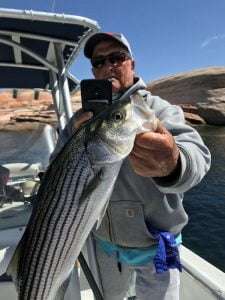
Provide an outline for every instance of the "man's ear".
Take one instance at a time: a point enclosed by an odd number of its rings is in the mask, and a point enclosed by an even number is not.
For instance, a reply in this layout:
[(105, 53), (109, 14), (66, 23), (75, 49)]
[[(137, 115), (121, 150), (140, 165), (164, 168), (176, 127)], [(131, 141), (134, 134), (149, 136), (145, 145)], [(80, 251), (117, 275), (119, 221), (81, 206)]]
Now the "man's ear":
[(136, 61), (132, 60), (132, 70), (136, 69), (135, 68), (135, 62)]

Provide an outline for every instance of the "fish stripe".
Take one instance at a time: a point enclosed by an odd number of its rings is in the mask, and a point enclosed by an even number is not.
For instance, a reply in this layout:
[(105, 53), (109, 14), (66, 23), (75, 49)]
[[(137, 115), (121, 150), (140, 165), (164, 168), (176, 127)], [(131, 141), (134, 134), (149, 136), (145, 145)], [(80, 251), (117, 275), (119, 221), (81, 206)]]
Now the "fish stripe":
[[(26, 230), (26, 231), (22, 240), (23, 252), (22, 252), (20, 264), (19, 269), (19, 275), (21, 278), (21, 285), (25, 283), (24, 282), (26, 283), (26, 279), (24, 277), (24, 273), (26, 274), (31, 266), (30, 263), (30, 261), (32, 257), (33, 251), (35, 251), (35, 247), (32, 247), (31, 249), (28, 247), (24, 247), (25, 243), (29, 245), (31, 241), (32, 237), (33, 238), (32, 242), (33, 242), (32, 246), (36, 246), (35, 245), (37, 241), (35, 238), (34, 234), (35, 228), (37, 231), (37, 223), (38, 219), (40, 220), (41, 215), (39, 213), (39, 217), (40, 218), (36, 219), (36, 222), (33, 222), (33, 231), (30, 230)], [(23, 292), (25, 291), (21, 291), (22, 298), (24, 297)], [(23, 270), (23, 272), (21, 272), (21, 267)], [(28, 229), (31, 227), (29, 226), (27, 226)], [(41, 225), (41, 222), (38, 224)], [(39, 227), (38, 230), (41, 230)], [(32, 221), (32, 217), (31, 215), (31, 219)]]
[[(53, 239), (54, 235), (54, 232), (55, 228), (58, 228), (59, 224), (57, 224), (57, 221), (64, 213), (65, 208), (63, 207), (65, 200), (65, 193), (62, 188), (60, 195), (58, 196), (62, 199), (61, 203), (58, 202), (56, 206), (54, 208), (51, 215), (49, 216), (48, 223), (44, 226), (45, 230), (42, 234), (41, 238), (42, 242), (40, 245), (39, 249), (37, 249), (37, 253), (38, 255), (36, 260), (35, 271), (31, 285), (33, 285), (33, 291), (37, 290), (38, 286), (41, 287), (42, 285), (41, 281), (36, 280), (37, 275), (45, 275), (44, 271), (41, 272), (42, 267), (44, 267), (46, 260), (45, 254), (47, 256), (51, 249), (50, 250), (49, 245), (52, 241), (53, 242), (53, 246), (57, 247), (60, 245), (57, 245)], [(65, 178), (65, 183), (64, 188), (68, 187), (68, 185), (67, 181), (71, 182), (71, 177), (69, 178), (70, 173), (71, 172), (67, 173), (67, 178)], [(34, 297), (31, 295), (28, 296), (32, 299)]]
[[(67, 192), (63, 192), (66, 187), (67, 185), (67, 177), (70, 182), (71, 178), (71, 174), (67, 170), (66, 173), (66, 178), (64, 179), (60, 178), (60, 176), (58, 177), (62, 180), (63, 184), (64, 189), (58, 189), (59, 193), (55, 195), (58, 200), (60, 197), (61, 201), (56, 201), (56, 205), (52, 208), (54, 210), (48, 209), (52, 212), (48, 219), (44, 218), (44, 219), (48, 221), (46, 226), (45, 224), (43, 225), (42, 223), (43, 228), (45, 228), (45, 231), (42, 230), (40, 231), (42, 235), (37, 239), (39, 243), (40, 247), (42, 247), (43, 242), (47, 241), (49, 239), (45, 236), (46, 232), (47, 231), (51, 231), (49, 228), (49, 227), (51, 223), (51, 219), (52, 215), (54, 216), (57, 212), (57, 207), (58, 209), (57, 203), (59, 202), (63, 205), (66, 196), (67, 199)], [(42, 257), (37, 257), (36, 260), (36, 264), (33, 268), (33, 271), (35, 275), (38, 271), (39, 273), (39, 268), (41, 265)], [(37, 283), (41, 288), (41, 284), (38, 282), (33, 281), (33, 277), (32, 279), (32, 283), (28, 284), (28, 286), (32, 286), (32, 289), (35, 290), (35, 287)], [(45, 250), (46, 249), (40, 250), (42, 249), (37, 249), (37, 251), (34, 255), (34, 256), (39, 254), (43, 252), (41, 251), (47, 251), (47, 249)], [(62, 215), (62, 210), (60, 206), (59, 211), (59, 215)], [(71, 171), (73, 171), (73, 168), (70, 166)], [(30, 299), (30, 297), (32, 296), (28, 295), (28, 299)], [(62, 195), (62, 192), (64, 194), (64, 198)], [(41, 246), (40, 243), (41, 239), (42, 241)], [(63, 168), (65, 169), (69, 169), (67, 168)], [(53, 245), (55, 245), (54, 242)], [(75, 168), (76, 170), (76, 165)]]
[[(67, 221), (67, 216), (71, 210), (74, 204), (74, 196), (77, 191), (78, 187), (80, 184), (80, 180), (82, 177), (83, 170), (87, 166), (85, 166), (79, 171), (80, 175), (79, 173), (77, 177), (77, 181), (74, 185), (76, 186), (71, 185), (74, 176), (78, 170), (76, 169), (73, 170), (73, 175), (72, 173), (69, 177), (71, 181), (70, 182), (67, 187), (67, 192), (66, 190), (67, 195), (69, 194), (69, 190), (72, 189), (73, 191), (72, 197), (68, 198), (66, 202), (67, 202), (67, 207), (63, 207), (63, 210), (60, 210), (60, 212), (56, 221), (55, 220), (56, 225), (54, 229), (52, 230), (52, 234), (51, 239), (47, 240), (46, 242), (48, 251), (46, 251), (44, 259), (40, 273), (38, 270), (39, 276), (40, 277), (42, 276), (43, 272), (45, 272), (49, 274), (47, 280), (44, 285), (44, 290), (45, 288), (48, 283), (47, 281), (50, 281), (51, 277), (51, 273), (50, 271), (52, 267), (52, 263), (54, 260), (57, 249), (62, 247), (62, 249), (64, 245), (60, 245), (61, 241), (65, 241), (65, 239), (63, 233), (65, 225)], [(61, 224), (59, 229), (58, 223), (58, 219), (61, 218)], [(39, 278), (38, 277), (37, 282), (41, 283), (41, 278)], [(48, 267), (50, 267), (46, 270), (44, 270)], [(49, 260), (49, 255), (50, 257), (50, 263)], [(86, 178), (88, 175), (87, 173)], [(63, 214), (63, 219), (62, 217)]]
[[(43, 223), (43, 219), (47, 220), (49, 219), (45, 217), (50, 213), (51, 215), (53, 212), (54, 207), (52, 208), (53, 205), (57, 205), (57, 198), (56, 191), (60, 191), (60, 189), (62, 189), (64, 185), (64, 179), (66, 176), (67, 170), (67, 166), (66, 166), (65, 165), (63, 169), (61, 166), (61, 170), (62, 171), (58, 172), (58, 178), (56, 177), (59, 180), (55, 180), (55, 183), (52, 187), (51, 185), (45, 186), (45, 191), (44, 191), (48, 196), (47, 200), (45, 204), (46, 210), (44, 215), (40, 209), (40, 214), (33, 226), (34, 231), (32, 234), (28, 232), (28, 239), (25, 243), (29, 245), (29, 237), (32, 238), (32, 245), (33, 247), (30, 252), (25, 255), (23, 260), (20, 262), (23, 262), (25, 268), (26, 278), (23, 279), (23, 285), (24, 287), (28, 287), (30, 286), (29, 282), (27, 282), (29, 276), (29, 272), (35, 272), (35, 268), (33, 269), (33, 264), (30, 262), (35, 259), (34, 258), (36, 253), (35, 252), (37, 247), (37, 243), (40, 243), (41, 234), (42, 234)], [(55, 178), (52, 176), (50, 176), (52, 171), (54, 171), (54, 168), (53, 168), (49, 170), (49, 172), (45, 175)], [(24, 299), (26, 291), (24, 290), (25, 291), (21, 291), (22, 300), (23, 299)], [(24, 247), (24, 249), (29, 249), (29, 247)], [(67, 165), (70, 163), (67, 160)], [(54, 189), (54, 186), (56, 186), (56, 189)], [(42, 208), (42, 205), (38, 206)], [(50, 189), (50, 194), (49, 191), (49, 187)], [(40, 197), (37, 199), (41, 199)], [(33, 270), (31, 270), (32, 267)], [(47, 208), (46, 206), (47, 203)]]
[[(69, 210), (66, 217), (65, 218), (64, 222), (69, 224), (61, 230), (65, 231), (65, 235), (63, 232), (60, 232), (59, 238), (57, 241), (57, 246), (60, 242), (60, 239), (62, 240), (61, 242), (68, 241), (68, 236), (71, 230), (72, 225), (75, 219), (76, 221), (77, 226), (79, 226), (79, 221), (77, 218), (77, 212), (76, 210), (76, 214), (72, 213), (71, 210)], [(57, 255), (57, 262), (54, 266), (53, 263), (51, 261), (50, 265), (49, 263), (50, 269), (48, 270), (49, 274), (52, 274), (50, 286), (52, 286), (53, 281), (58, 268), (61, 263), (66, 263), (64, 258), (63, 257), (63, 252), (65, 251), (65, 247), (57, 247), (56, 249), (55, 247), (55, 251), (54, 255), (58, 254)], [(85, 180), (85, 185), (87, 181), (88, 183), (88, 175), (90, 174), (84, 174), (86, 175)], [(75, 196), (76, 191), (74, 189), (74, 193), (73, 196)], [(79, 186), (80, 182), (77, 182), (77, 186)], [(73, 219), (71, 220), (71, 215), (73, 215)], [(80, 176), (79, 181), (82, 179)], [(71, 203), (71, 208), (73, 204), (74, 203)], [(54, 270), (52, 272), (53, 266), (54, 268)], [(68, 222), (68, 218), (70, 221), (69, 223)], [(46, 284), (45, 287), (44, 289), (46, 289)], [(88, 204), (89, 203), (85, 204), (88, 205)]]
[[(38, 205), (37, 210), (35, 210), (36, 207), (33, 208), (32, 215), (31, 215), (29, 224), (27, 224), (31, 226), (27, 226), (26, 231), (24, 235), (26, 238), (29, 237), (31, 238), (26, 241), (28, 245), (33, 239), (33, 234), (34, 230), (37, 230), (36, 223), (37, 225), (38, 220), (40, 220), (42, 212), (42, 205)], [(46, 193), (46, 185), (41, 185), (39, 190), (38, 193), (38, 201), (36, 201), (36, 205), (34, 206), (37, 206), (37, 205), (40, 200), (41, 202), (44, 197), (41, 196), (45, 193)], [(50, 178), (49, 182), (50, 181), (48, 186), (52, 189), (51, 193), (54, 193), (54, 186), (58, 184), (59, 183), (55, 180), (55, 176), (49, 176)], [(23, 252), (25, 258), (26, 256), (26, 262), (29, 266), (29, 262), (27, 260), (27, 256), (31, 253), (30, 249), (26, 248), (25, 248)], [(56, 168), (55, 172), (56, 174), (58, 170)], [(49, 172), (47, 172), (46, 177), (48, 176)], [(60, 180), (60, 177), (57, 179)], [(22, 242), (24, 239), (23, 237)], [(42, 222), (38, 223), (41, 224), (41, 223)], [(39, 207), (39, 211), (38, 209)]]
[[(61, 270), (64, 265), (64, 260), (65, 262), (66, 257), (69, 257), (69, 254), (73, 248), (74, 244), (78, 242), (76, 240), (75, 238), (77, 234), (78, 231), (83, 231), (81, 227), (86, 223), (84, 220), (84, 215), (87, 221), (91, 213), (93, 213), (93, 205), (95, 204), (90, 198), (86, 198), (87, 201), (84, 202), (84, 205), (80, 206), (79, 209), (78, 213), (78, 217), (74, 216), (73, 221), (72, 219), (71, 225), (67, 233), (66, 239), (67, 243), (67, 247), (62, 249), (64, 253), (61, 253), (60, 258), (61, 263), (60, 266)], [(95, 177), (99, 176), (95, 174)], [(79, 253), (77, 253), (78, 257)]]

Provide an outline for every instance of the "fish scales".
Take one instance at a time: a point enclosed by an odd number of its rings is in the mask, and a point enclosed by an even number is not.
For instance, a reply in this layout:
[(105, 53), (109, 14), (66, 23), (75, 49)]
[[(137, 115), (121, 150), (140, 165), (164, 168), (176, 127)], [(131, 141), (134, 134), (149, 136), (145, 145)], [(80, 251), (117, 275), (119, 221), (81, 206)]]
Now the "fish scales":
[[(43, 220), (46, 216), (47, 213), (51, 213), (52, 211), (52, 207), (51, 209), (50, 204), (53, 205), (58, 202), (53, 200), (55, 195), (53, 193), (57, 194), (57, 191), (60, 187), (59, 183), (63, 181), (60, 180), (64, 180), (66, 173), (66, 169), (61, 169), (62, 173), (60, 173), (60, 175), (56, 181), (54, 177), (52, 175), (52, 179), (55, 180), (55, 184), (53, 182), (45, 186), (45, 188), (44, 193), (48, 193), (48, 197), (49, 201), (45, 201), (45, 205), (49, 205), (46, 207), (45, 214), (43, 210), (39, 209), (39, 214), (35, 215), (36, 217), (31, 224), (33, 225), (32, 229), (34, 229), (28, 234), (27, 234), (30, 238), (31, 239), (27, 241), (28, 243), (32, 240), (33, 241), (32, 245), (34, 246), (34, 249), (33, 249), (25, 248), (25, 252), (26, 250), (27, 249), (27, 253), (23, 256), (27, 257), (26, 262), (27, 260), (28, 265), (30, 265), (30, 263), (29, 259), (31, 259), (33, 254), (33, 251), (35, 251), (35, 247), (37, 242), (40, 242), (39, 237), (42, 231), (41, 230), (43, 227)], [(35, 237), (37, 237), (35, 241), (34, 230), (40, 234)], [(46, 188), (51, 188), (52, 190), (50, 194), (46, 189)], [(41, 192), (39, 198), (42, 199), (42, 193)], [(54, 184), (55, 185), (56, 185), (55, 189), (55, 193), (54, 190)], [(43, 206), (41, 205), (40, 204), (39, 208)], [(52, 188), (51, 186), (53, 186), (53, 190)], [(31, 218), (33, 219), (33, 215)], [(32, 250), (32, 251), (30, 251), (28, 250)], [(63, 175), (64, 172), (64, 177)], [(30, 227), (29, 225), (28, 228)]]
[[(41, 216), (43, 215), (42, 204), (38, 206), (35, 205), (34, 209), (36, 214), (32, 214), (32, 218), (33, 222), (28, 224), (31, 225), (26, 227), (29, 229), (30, 233), (29, 235), (31, 239), (30, 240), (33, 239), (33, 230), (38, 228), (36, 227), (35, 226), (38, 219), (40, 221)], [(55, 176), (52, 176), (49, 181), (48, 184), (50, 188), (51, 186), (50, 195), (56, 192), (56, 188), (58, 185), (60, 178), (59, 176), (58, 180), (59, 181), (55, 180)], [(39, 189), (39, 203), (43, 198), (44, 200), (43, 194), (45, 194), (47, 185), (41, 185)], [(24, 250), (26, 255), (27, 254), (31, 254), (31, 253), (30, 249), (26, 248)], [(41, 222), (39, 222), (39, 225), (41, 225)], [(29, 253), (26, 253), (26, 249), (27, 251)], [(61, 170), (62, 171), (63, 171), (62, 167)], [(36, 211), (35, 208), (36, 208), (37, 208)], [(29, 242), (29, 240), (27, 241)]]
[[(43, 241), (42, 243), (42, 247), (46, 247), (40, 252), (42, 253), (42, 257), (38, 257), (36, 261), (36, 265), (35, 268), (36, 270), (35, 275), (36, 275), (35, 279), (33, 274), (33, 280), (32, 284), (42, 284), (41, 281), (41, 273), (44, 276), (48, 274), (48, 266), (50, 266), (52, 261), (51, 257), (53, 256), (54, 259), (54, 251), (58, 248), (54, 246), (56, 245), (61, 246), (58, 242), (58, 237), (55, 233), (62, 234), (62, 223), (63, 219), (59, 217), (64, 216), (64, 212), (67, 208), (68, 211), (67, 205), (66, 204), (64, 208), (61, 202), (61, 206), (55, 208), (55, 211), (52, 212), (52, 215), (54, 215), (54, 219), (49, 218), (48, 224), (47, 224), (45, 232), (42, 233), (43, 236), (41, 240)], [(57, 209), (58, 212), (56, 214), (56, 209)], [(51, 232), (51, 235), (49, 235), (49, 232)], [(50, 261), (48, 261), (48, 260), (50, 256)], [(33, 296), (37, 298), (37, 295)], [(47, 231), (48, 227), (50, 229)], [(68, 190), (68, 186), (67, 184), (67, 188)], [(72, 202), (70, 199), (70, 203)], [(66, 203), (68, 204), (68, 200)], [(56, 228), (55, 224), (57, 224)], [(76, 170), (75, 168), (74, 173)], [(51, 242), (54, 241), (54, 243)], [(71, 178), (70, 181), (71, 183)]]
[[(29, 250), (34, 250), (34, 249), (26, 247), (24, 247), (24, 250), (28, 250), (28, 251), (27, 255), (26, 254), (25, 252), (25, 255), (24, 256), (26, 260), (27, 266), (27, 268), (33, 267), (30, 264), (30, 261), (26, 259), (30, 258), (26, 256), (30, 256), (28, 255), (30, 254), (32, 258), (32, 253), (34, 252), (30, 251)], [(35, 245), (35, 243), (33, 231), (29, 233), (28, 232), (28, 236), (32, 237), (33, 239), (33, 245)], [(37, 220), (41, 221), (41, 216), (39, 213)], [(61, 168), (62, 171), (65, 171), (65, 169)], [(49, 208), (45, 211), (52, 211), (50, 210), (49, 209)], [(41, 223), (43, 222), (39, 222), (39, 225), (43, 224)], [(33, 229), (38, 227), (33, 226)], [(41, 230), (39, 231), (40, 227), (37, 232), (41, 232)], [(48, 185), (45, 185), (45, 190), (47, 186)], [(39, 211), (42, 213), (43, 216), (42, 210)], [(23, 261), (22, 256), (21, 261), (21, 262)], [(30, 228), (29, 226), (26, 228)], [(61, 178), (62, 180), (64, 179), (62, 178)], [(51, 186), (50, 184), (49, 187)], [(34, 224), (36, 224), (35, 222)], [(28, 242), (30, 242), (29, 240)], [(25, 266), (26, 268), (26, 265)]]
[[(39, 250), (40, 246), (40, 241), (39, 237), (44, 227), (42, 221), (45, 216), (46, 218), (46, 214), (44, 214), (44, 212), (40, 210), (39, 214), (35, 221), (31, 223), (33, 226), (32, 231), (26, 232), (26, 236), (24, 236), (24, 238), (21, 243), (25, 240), (25, 237), (27, 237), (27, 244), (31, 243), (31, 247), (23, 247), (24, 250), (21, 257), (19, 267), (19, 274), (21, 274), (21, 270), (23, 270), (24, 277), (20, 280), (25, 282), (27, 284), (25, 276), (25, 274), (27, 275), (29, 274), (28, 270), (31, 269), (32, 274), (35, 270), (33, 266), (32, 260), (33, 260), (33, 262), (36, 257), (32, 255), (36, 255), (38, 254), (37, 250)], [(52, 212), (52, 211), (48, 205), (46, 212)], [(52, 201), (52, 203), (50, 201), (49, 203), (54, 204), (56, 202)], [(21, 290), (21, 294), (23, 295), (23, 293)], [(29, 226), (26, 227), (29, 229)]]
[[(54, 202), (51, 197), (46, 203), (46, 205), (49, 204), (45, 214), (42, 219), (37, 219), (37, 226), (41, 227), (40, 230), (36, 230), (37, 237), (36, 242), (33, 247), (34, 253), (31, 253), (31, 261), (29, 265), (32, 267), (33, 265), (32, 276), (29, 275), (29, 272), (27, 272), (27, 278), (23, 279), (25, 283), (22, 285), (26, 287), (33, 286), (32, 289), (33, 293), (36, 290), (37, 295), (32, 295), (28, 292), (27, 296), (23, 294), (27, 292), (25, 290), (21, 292), (22, 297), (26, 297), (29, 299), (38, 299), (38, 292), (42, 286), (42, 281), (35, 278), (42, 276), (42, 279), (45, 278), (40, 272), (40, 269), (47, 268), (49, 264), (48, 261), (44, 260), (44, 256), (50, 256), (51, 248), (47, 247), (48, 243), (53, 245), (52, 247), (56, 248), (57, 243), (52, 239), (52, 235), (54, 235), (54, 231), (56, 232), (60, 232), (60, 224), (58, 224), (57, 220), (52, 220), (52, 218), (61, 217), (61, 221), (65, 216), (65, 209), (68, 207), (65, 205), (65, 197), (68, 196), (64, 191), (64, 196), (62, 196), (63, 192), (63, 188), (66, 189), (68, 185), (67, 180), (71, 181), (71, 175), (68, 171), (68, 165), (65, 169), (65, 176), (61, 177), (62, 176), (61, 172), (59, 177), (61, 184), (57, 186), (57, 192), (55, 196)], [(77, 177), (78, 181), (75, 185), (76, 187), (79, 183), (79, 177)], [(71, 199), (67, 198), (66, 204)], [(70, 171), (76, 171), (76, 167)], [(50, 236), (46, 237), (47, 232)], [(46, 275), (50, 276), (51, 274), (47, 273)], [(61, 201), (55, 200), (60, 198)], [(45, 295), (43, 295), (43, 299), (45, 299)], [(28, 277), (29, 279), (28, 283), (27, 281)], [(43, 219), (45, 221), (43, 224)], [(52, 223), (52, 226), (49, 224)]]
[(147, 105), (143, 112), (138, 108), (139, 112), (135, 116), (135, 107), (140, 107), (140, 99), (136, 106), (135, 101), (128, 102), (128, 95), (125, 103), (113, 105), (101, 118), (94, 119), (84, 126), (74, 134), (50, 165), (44, 176), (39, 189), (33, 211), (25, 232), (8, 269), (8, 274), (12, 275), (14, 281), (17, 288), (19, 300), (48, 300), (63, 299), (64, 291), (62, 285), (66, 286), (66, 282), (74, 266), (76, 260), (91, 230), (108, 202), (124, 158), (128, 156), (132, 148), (137, 132), (143, 131), (142, 124), (153, 121), (153, 114), (151, 110), (146, 115)]
[[(52, 277), (53, 278), (56, 272), (55, 270), (56, 270), (60, 262), (65, 260), (62, 260), (62, 252), (64, 248), (64, 244), (67, 239), (67, 237), (66, 236), (70, 229), (69, 228), (71, 224), (72, 220), (71, 219), (71, 215), (77, 216), (75, 215), (73, 211), (73, 205), (75, 200), (76, 202), (75, 193), (77, 186), (76, 186), (72, 195), (68, 208), (64, 207), (61, 213), (58, 218), (60, 218), (61, 214), (62, 214), (66, 217), (63, 219), (61, 217), (61, 222), (63, 222), (54, 230), (52, 238), (54, 241), (55, 245), (51, 244), (51, 239), (49, 239), (49, 246), (48, 244), (49, 249), (47, 258), (45, 256), (45, 261), (49, 261), (49, 264), (42, 264), (42, 268), (40, 272), (37, 271), (37, 275), (39, 272), (39, 278), (35, 281), (41, 283), (41, 279), (42, 274), (46, 272), (46, 274), (52, 274), (52, 276), (48, 276), (48, 280), (42, 285), (44, 286), (43, 290), (43, 294), (49, 282), (51, 286)], [(80, 181), (78, 177), (78, 180), (77, 185), (79, 185)], [(86, 181), (87, 179), (87, 175), (85, 179)], [(54, 272), (52, 272), (52, 269), (54, 269)], [(74, 197), (74, 202), (73, 199), (73, 195)], [(54, 265), (54, 261), (56, 262)], [(44, 270), (44, 266), (46, 270)], [(57, 247), (54, 246), (57, 245)]]
[[(85, 213), (86, 212), (82, 212), (81, 214), (80, 212), (80, 219), (78, 219), (76, 215), (73, 216), (74, 218), (74, 220), (70, 223), (73, 224), (75, 228), (79, 227), (80, 220), (83, 216)], [(57, 257), (56, 261), (60, 261), (63, 265), (64, 263), (64, 256), (62, 252), (57, 256)], [(60, 249), (66, 251), (67, 248), (61, 247), (57, 247), (60, 251)], [(64, 237), (63, 239), (63, 243), (65, 239), (66, 241), (67, 239), (67, 246), (69, 242), (68, 241), (69, 239), (66, 237)], [(56, 264), (54, 269), (53, 276), (53, 278), (56, 271), (57, 265), (57, 264)], [(69, 229), (65, 228), (65, 232), (66, 230), (68, 233), (68, 234), (72, 231)], [(56, 245), (59, 245), (59, 242), (55, 242)], [(87, 202), (85, 202), (85, 206), (87, 206)], [(74, 222), (75, 218), (77, 222), (77, 225), (75, 221)], [(71, 214), (73, 215), (73, 213), (71, 209)], [(63, 237), (62, 235), (59, 237)], [(72, 239), (73, 240), (74, 240), (73, 236)], [(75, 243), (77, 242), (75, 239)], [(49, 282), (49, 278), (48, 276), (48, 280)], [(54, 267), (53, 264), (52, 267)], [(76, 231), (75, 234), (76, 236)], [(38, 274), (38, 271), (37, 272)], [(51, 272), (50, 273), (51, 275)], [(44, 300), (44, 297), (43, 298)]]
[[(66, 272), (66, 267), (64, 263), (65, 257), (73, 257), (73, 256), (77, 257), (79, 253), (78, 252), (80, 251), (73, 250), (77, 248), (76, 247), (77, 243), (84, 244), (86, 238), (83, 234), (84, 230), (90, 231), (93, 226), (93, 208), (95, 207), (95, 203), (93, 202), (91, 206), (89, 201), (88, 205), (87, 202), (83, 202), (82, 207), (80, 208), (78, 213), (79, 217), (79, 221), (76, 225), (74, 221), (71, 224), (71, 230), (68, 231), (68, 237), (67, 242), (68, 240), (67, 246), (69, 247), (64, 247), (63, 250), (61, 261), (61, 271), (62, 273)], [(71, 260), (69, 264), (73, 263), (74, 259)], [(60, 273), (60, 267), (59, 269), (58, 273), (59, 271)], [(95, 217), (94, 220), (96, 220)], [(87, 220), (89, 221), (84, 221)]]
[[(51, 238), (54, 232), (50, 225), (51, 221), (51, 215), (56, 217), (57, 203), (61, 204), (61, 206), (58, 210), (58, 216), (64, 217), (65, 207), (65, 198), (67, 198), (67, 204), (68, 202), (68, 193), (63, 191), (66, 189), (71, 188), (71, 182), (73, 178), (68, 170), (70, 168), (72, 172), (76, 171), (76, 165), (74, 169), (71, 163), (67, 162), (67, 166), (60, 169), (63, 170), (59, 173), (58, 180), (53, 181), (58, 183), (56, 185), (55, 193), (45, 199), (45, 206), (46, 208), (45, 213), (39, 208), (39, 214), (36, 218), (36, 222), (32, 226), (34, 232), (29, 232), (28, 237), (32, 238), (33, 244), (30, 252), (21, 257), (19, 274), (21, 274), (20, 279), (20, 286), (25, 287), (20, 289), (20, 299), (47, 299), (48, 295), (45, 294), (46, 287), (48, 290), (48, 282), (54, 275), (49, 274), (49, 270), (41, 273), (40, 269), (47, 268), (49, 265), (49, 261), (42, 256), (51, 256), (50, 251), (52, 249), (46, 246), (48, 242), (52, 244), (52, 248), (57, 249), (58, 244)], [(78, 174), (76, 177), (78, 180), (77, 184), (74, 184), (75, 188), (73, 194), (77, 193), (75, 197), (80, 198), (80, 194), (84, 188), (83, 183), (79, 185), (79, 180), (81, 177), (81, 169), (77, 168)], [(53, 191), (51, 184), (47, 184), (45, 190), (39, 195), (45, 194), (49, 194), (49, 192)], [(54, 226), (58, 222), (54, 219), (52, 223), (56, 230), (54, 231), (59, 232), (59, 228)], [(61, 249), (64, 249), (65, 238), (62, 238), (62, 245)], [(77, 158), (78, 163), (83, 162), (80, 156)], [(50, 235), (48, 239), (45, 234), (47, 229)], [(52, 260), (60, 261), (59, 257), (56, 258), (52, 257)], [(47, 172), (46, 177), (51, 176), (51, 172)], [(86, 167), (82, 164), (84, 170), (91, 170)], [(86, 176), (86, 181), (87, 177), (91, 178), (91, 176), (85, 172)], [(77, 199), (72, 197), (76, 205)], [(29, 248), (23, 245), (24, 250)], [(42, 280), (45, 284), (43, 289)], [(73, 213), (75, 219), (77, 215)], [(47, 224), (43, 223), (44, 219)], [(56, 200), (60, 197), (60, 201)], [(29, 276), (31, 272), (33, 276)], [(42, 248), (42, 243), (45, 246)], [(66, 184), (68, 180), (70, 183)], [(24, 235), (24, 241), (26, 236)], [(46, 274), (46, 277), (42, 276)], [(25, 272), (26, 278), (24, 275)], [(80, 217), (82, 217), (81, 213)]]
[[(27, 261), (28, 261), (27, 267), (23, 265), (26, 261), (26, 255), (23, 260), (21, 257), (21, 259), (19, 273), (23, 275), (20, 277), (21, 285), (27, 286), (34, 282), (32, 282), (33, 277), (37, 270), (36, 271), (36, 266), (35, 261), (39, 260), (39, 256), (37, 255), (40, 255), (38, 251), (40, 251), (41, 246), (40, 242), (43, 242), (43, 238), (41, 239), (40, 237), (42, 232), (46, 230), (47, 229), (47, 225), (41, 222), (38, 224), (36, 224), (38, 229), (32, 233), (33, 241), (32, 247), (30, 253), (28, 253)], [(28, 278), (29, 272), (28, 273), (29, 268), (30, 268), (33, 275)], [(21, 290), (21, 298), (25, 297), (24, 296), (25, 290)], [(53, 213), (54, 211), (49, 209), (48, 212), (49, 212)], [(47, 217), (47, 214), (42, 215), (46, 217)], [(24, 273), (21, 273), (23, 269), (24, 269)], [(39, 221), (42, 221), (41, 217)], [(46, 218), (46, 220), (50, 220), (48, 219)]]
[[(54, 197), (56, 198), (58, 192), (63, 184), (63, 181), (66, 175), (67, 171), (67, 169), (65, 165), (63, 169), (61, 165), (59, 169), (60, 171), (61, 169), (61, 174), (60, 172), (57, 181), (55, 178), (56, 173), (51, 176), (50, 181), (49, 183), (48, 181), (48, 185), (41, 185), (40, 190), (43, 186), (44, 188), (44, 192), (43, 189), (39, 195), (38, 205), (39, 203), (43, 199), (44, 199), (44, 203), (40, 204), (32, 217), (33, 221), (32, 224), (39, 224), (39, 230), (42, 226), (42, 220), (45, 216), (43, 212), (42, 206), (45, 205), (45, 207), (48, 203), (49, 206), (47, 207), (45, 212), (51, 212), (50, 207), (51, 209), (50, 205), (54, 205), (57, 201), (54, 201)], [(45, 200), (44, 196), (47, 192), (48, 194), (48, 202)], [(37, 230), (37, 226), (32, 226), (34, 227), (32, 228)], [(33, 239), (32, 233), (30, 236)], [(48, 172), (47, 174), (46, 178), (48, 176)], [(61, 186), (59, 185), (61, 182)], [(48, 189), (46, 192), (46, 188)], [(30, 250), (29, 253), (31, 253)]]

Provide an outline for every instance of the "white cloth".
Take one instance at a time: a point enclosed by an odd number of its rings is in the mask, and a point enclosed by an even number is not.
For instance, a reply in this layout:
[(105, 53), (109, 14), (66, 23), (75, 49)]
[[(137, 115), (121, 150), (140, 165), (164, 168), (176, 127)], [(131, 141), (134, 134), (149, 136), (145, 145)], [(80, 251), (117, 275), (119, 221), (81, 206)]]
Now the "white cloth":
[(5, 273), (10, 262), (12, 258), (17, 246), (9, 246), (11, 247), (6, 247), (0, 250), (0, 276), (4, 274)]

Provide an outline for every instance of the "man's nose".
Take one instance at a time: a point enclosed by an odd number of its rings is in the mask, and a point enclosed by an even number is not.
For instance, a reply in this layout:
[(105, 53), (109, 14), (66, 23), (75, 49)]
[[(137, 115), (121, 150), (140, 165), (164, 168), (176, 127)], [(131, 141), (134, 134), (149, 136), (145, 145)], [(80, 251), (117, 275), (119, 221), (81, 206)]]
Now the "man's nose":
[(107, 70), (111, 70), (115, 69), (117, 65), (115, 64), (117, 63), (113, 63), (108, 60), (107, 58), (104, 65), (104, 66)]
[(105, 67), (111, 67), (115, 65), (109, 61), (111, 60), (107, 59), (105, 61), (105, 65), (104, 63)]

